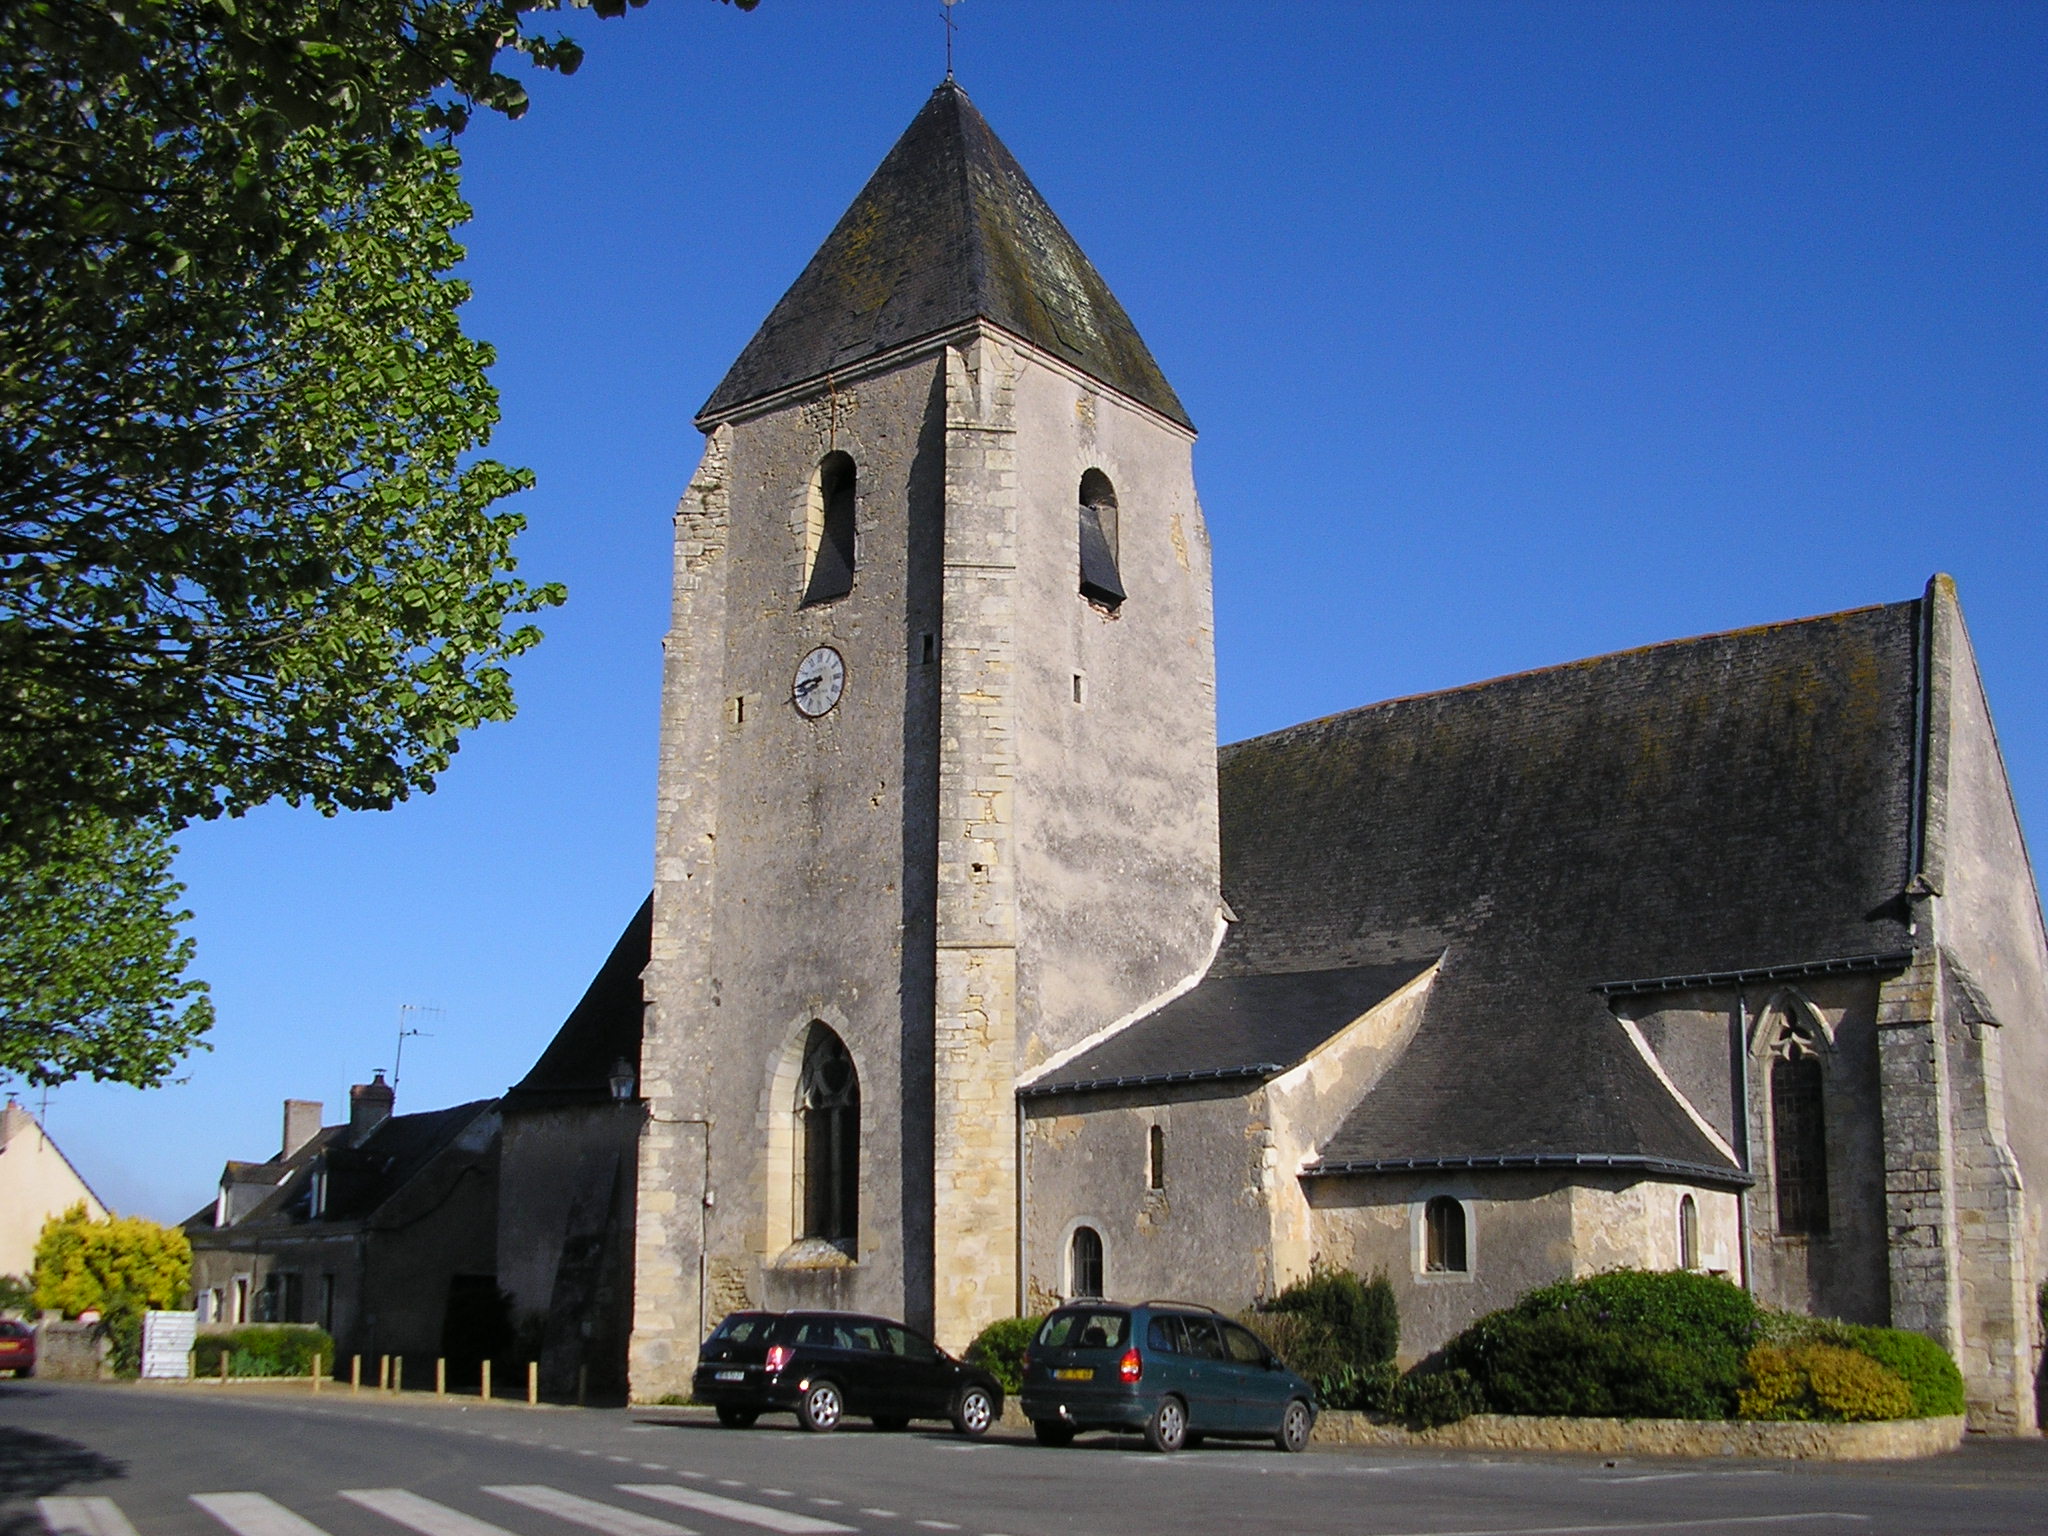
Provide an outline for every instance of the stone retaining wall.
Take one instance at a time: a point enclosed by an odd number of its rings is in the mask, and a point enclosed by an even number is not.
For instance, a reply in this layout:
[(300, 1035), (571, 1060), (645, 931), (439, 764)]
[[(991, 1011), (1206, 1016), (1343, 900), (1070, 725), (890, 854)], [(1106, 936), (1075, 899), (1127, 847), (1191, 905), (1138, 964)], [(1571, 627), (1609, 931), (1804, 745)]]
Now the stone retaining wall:
[(1317, 1443), (1617, 1455), (1651, 1455), (1845, 1461), (1914, 1458), (1953, 1450), (1962, 1440), (1966, 1422), (1961, 1416), (1868, 1423), (1830, 1424), (1825, 1423), (1566, 1418), (1480, 1414), (1436, 1429), (1412, 1432), (1361, 1413), (1335, 1410), (1319, 1415), (1313, 1436)]

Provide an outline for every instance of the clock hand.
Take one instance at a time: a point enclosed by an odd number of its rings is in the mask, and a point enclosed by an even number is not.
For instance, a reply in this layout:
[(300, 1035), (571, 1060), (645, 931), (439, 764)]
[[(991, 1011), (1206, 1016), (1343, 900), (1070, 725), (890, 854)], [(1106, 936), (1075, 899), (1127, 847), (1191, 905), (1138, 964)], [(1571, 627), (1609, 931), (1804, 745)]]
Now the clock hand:
[(815, 690), (822, 680), (814, 677), (807, 679), (799, 680), (796, 685), (795, 692), (799, 697)]

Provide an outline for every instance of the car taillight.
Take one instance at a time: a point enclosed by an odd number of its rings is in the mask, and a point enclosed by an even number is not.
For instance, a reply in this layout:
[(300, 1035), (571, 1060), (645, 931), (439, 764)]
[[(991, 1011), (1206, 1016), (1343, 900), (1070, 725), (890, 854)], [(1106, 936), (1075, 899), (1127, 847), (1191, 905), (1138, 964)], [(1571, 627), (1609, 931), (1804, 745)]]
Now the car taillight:
[(1143, 1370), (1142, 1359), (1137, 1348), (1133, 1347), (1127, 1350), (1119, 1362), (1118, 1369), (1120, 1379), (1127, 1383), (1135, 1383), (1141, 1379)]
[(770, 1374), (778, 1373), (789, 1364), (793, 1354), (793, 1347), (785, 1345), (775, 1345), (768, 1348), (766, 1356), (766, 1368)]

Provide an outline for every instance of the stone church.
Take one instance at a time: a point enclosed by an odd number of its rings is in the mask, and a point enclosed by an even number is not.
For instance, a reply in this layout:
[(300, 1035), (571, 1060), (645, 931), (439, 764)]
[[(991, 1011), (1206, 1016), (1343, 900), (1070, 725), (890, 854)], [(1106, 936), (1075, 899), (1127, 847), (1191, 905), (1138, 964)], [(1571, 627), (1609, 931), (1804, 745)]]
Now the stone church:
[(700, 411), (707, 451), (677, 511), (643, 1037), (629, 1372), (635, 1397), (685, 1390), (701, 1336), (732, 1307), (834, 1305), (899, 1314), (958, 1349), (986, 1323), (1078, 1294), (1179, 1295), (1238, 1309), (1326, 1261), (1393, 1278), (1411, 1357), (1535, 1284), (1622, 1264), (1720, 1271), (1775, 1305), (1925, 1330), (1958, 1354), (1981, 1426), (2035, 1423), (2048, 1123), (2024, 1110), (2048, 1085), (2048, 955), (2036, 890), (1953, 585), (1938, 576), (1918, 599), (1651, 648), (1360, 709), (1218, 749), (1210, 546), (1192, 476), (1193, 425), (1121, 306), (962, 90), (938, 88)]

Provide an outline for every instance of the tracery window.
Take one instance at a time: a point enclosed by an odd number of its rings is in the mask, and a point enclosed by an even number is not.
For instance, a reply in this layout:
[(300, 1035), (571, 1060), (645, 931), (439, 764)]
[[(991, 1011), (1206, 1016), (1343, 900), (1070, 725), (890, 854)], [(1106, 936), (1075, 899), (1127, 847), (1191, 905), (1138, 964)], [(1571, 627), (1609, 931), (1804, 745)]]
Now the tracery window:
[(844, 596), (851, 590), (857, 558), (856, 501), (857, 474), (852, 458), (842, 451), (833, 451), (820, 461), (811, 487), (807, 537), (809, 562), (802, 604), (807, 606)]
[(841, 1037), (822, 1023), (813, 1023), (807, 1040), (797, 1095), (796, 1116), (800, 1141), (801, 1220), (800, 1238), (820, 1238), (851, 1250), (858, 1236), (860, 1099), (857, 1071)]
[(1084, 473), (1079, 486), (1079, 590), (1083, 596), (1112, 610), (1126, 600), (1119, 570), (1119, 513), (1115, 491), (1107, 476), (1093, 467)]
[(1452, 1197), (1439, 1196), (1428, 1200), (1424, 1210), (1425, 1250), (1425, 1270), (1431, 1273), (1469, 1273), (1466, 1213), (1462, 1202)]
[(1789, 1017), (1774, 1044), (1769, 1072), (1769, 1090), (1772, 1126), (1773, 1183), (1776, 1197), (1778, 1232), (1787, 1235), (1825, 1236), (1830, 1230), (1826, 1144), (1824, 1065), (1819, 1048), (1809, 1027)]
[(1104, 1279), (1104, 1252), (1101, 1236), (1093, 1227), (1081, 1226), (1075, 1229), (1069, 1242), (1069, 1298), (1098, 1298), (1103, 1295)]

